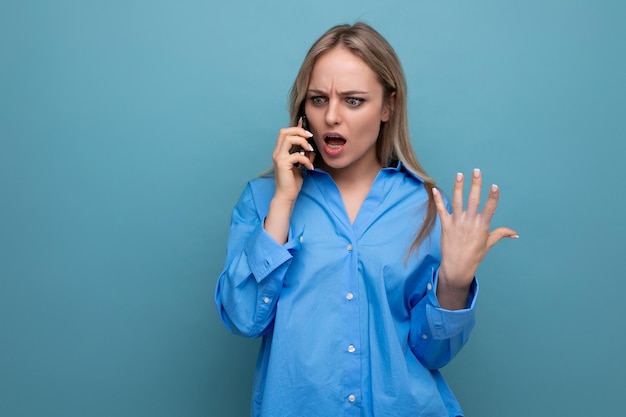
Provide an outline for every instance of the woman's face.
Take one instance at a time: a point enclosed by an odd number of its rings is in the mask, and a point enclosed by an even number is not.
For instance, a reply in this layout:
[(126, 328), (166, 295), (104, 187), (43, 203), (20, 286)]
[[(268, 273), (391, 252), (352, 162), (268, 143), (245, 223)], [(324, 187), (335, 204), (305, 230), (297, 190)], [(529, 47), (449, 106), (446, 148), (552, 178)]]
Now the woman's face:
[(314, 134), (314, 139), (325, 166), (331, 174), (350, 171), (357, 173), (380, 169), (380, 163), (377, 158), (376, 143), (381, 123), (389, 120), (389, 107), (384, 97), (383, 87), (374, 73), (362, 59), (343, 47), (338, 46), (322, 55), (317, 61), (313, 68), (306, 96), (305, 113), (309, 122), (309, 130)]

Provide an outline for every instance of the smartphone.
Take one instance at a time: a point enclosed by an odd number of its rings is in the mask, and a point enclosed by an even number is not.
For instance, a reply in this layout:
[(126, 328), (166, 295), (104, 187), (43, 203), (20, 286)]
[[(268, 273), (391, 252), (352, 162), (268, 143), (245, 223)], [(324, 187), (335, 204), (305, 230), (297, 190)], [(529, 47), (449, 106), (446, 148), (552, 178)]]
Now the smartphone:
[[(300, 116), (302, 119), (302, 126), (305, 130), (309, 130), (309, 126), (308, 121), (304, 112), (304, 103), (301, 107)], [(290, 153), (303, 152), (311, 152), (303, 149), (300, 145), (295, 145), (290, 149)], [(318, 153), (317, 148), (313, 139), (313, 136), (307, 139), (309, 144), (313, 147), (313, 152)], [(295, 166), (299, 166), (298, 162)]]

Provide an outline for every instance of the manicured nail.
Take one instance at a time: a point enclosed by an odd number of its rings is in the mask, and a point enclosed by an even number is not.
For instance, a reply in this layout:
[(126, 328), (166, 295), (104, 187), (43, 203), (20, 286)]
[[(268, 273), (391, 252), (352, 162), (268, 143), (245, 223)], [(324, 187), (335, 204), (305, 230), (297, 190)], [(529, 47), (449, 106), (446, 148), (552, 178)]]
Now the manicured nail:
[(310, 152), (314, 152), (314, 150), (313, 146), (309, 144), (309, 150)]
[(439, 192), (437, 188), (433, 187), (432, 190), (433, 194), (435, 195), (439, 195)]
[(511, 238), (514, 239), (519, 239), (519, 235), (515, 234), (517, 235), (513, 235), (509, 237)]
[(309, 131), (307, 129), (306, 134), (309, 136), (307, 137), (311, 137), (314, 135)]
[(480, 169), (476, 168), (473, 171), (473, 175), (475, 178), (479, 178), (480, 176)]
[(496, 193), (498, 190), (498, 186), (496, 184), (492, 184), (491, 187), (491, 191), (492, 193)]
[(306, 154), (305, 151), (300, 151), (300, 155), (304, 156)]
[(463, 174), (461, 173), (457, 173), (456, 176), (456, 181), (459, 182), (463, 181)]

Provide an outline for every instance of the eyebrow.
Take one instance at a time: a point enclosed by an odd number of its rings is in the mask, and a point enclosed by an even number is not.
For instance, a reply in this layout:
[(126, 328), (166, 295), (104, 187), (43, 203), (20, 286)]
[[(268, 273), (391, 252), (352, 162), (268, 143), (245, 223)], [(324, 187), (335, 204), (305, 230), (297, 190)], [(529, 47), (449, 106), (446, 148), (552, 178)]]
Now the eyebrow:
[[(339, 93), (340, 96), (363, 95), (367, 95), (369, 93), (365, 91), (355, 90), (350, 90), (348, 91), (344, 91)], [(306, 92), (309, 94), (317, 94), (324, 95), (328, 94), (324, 91), (315, 89), (311, 89)]]

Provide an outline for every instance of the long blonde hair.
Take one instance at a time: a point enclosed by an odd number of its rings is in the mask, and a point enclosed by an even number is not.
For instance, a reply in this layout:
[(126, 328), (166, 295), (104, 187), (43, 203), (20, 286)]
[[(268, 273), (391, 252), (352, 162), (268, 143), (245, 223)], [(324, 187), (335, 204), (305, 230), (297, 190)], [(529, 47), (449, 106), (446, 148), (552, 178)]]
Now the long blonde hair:
[(289, 106), (291, 123), (296, 125), (301, 114), (313, 68), (317, 61), (323, 54), (337, 46), (341, 45), (362, 59), (374, 72), (383, 86), (387, 100), (395, 92), (395, 102), (388, 122), (382, 124), (377, 143), (378, 158), (383, 166), (387, 167), (399, 161), (423, 180), (429, 197), (426, 217), (409, 251), (415, 250), (429, 234), (434, 226), (437, 214), (432, 192), (435, 181), (429, 177), (419, 162), (412, 147), (408, 128), (407, 107), (407, 89), (405, 75), (399, 60), (393, 48), (375, 29), (365, 23), (359, 22), (352, 25), (345, 24), (334, 26), (325, 33), (312, 45), (304, 59), (290, 92)]

